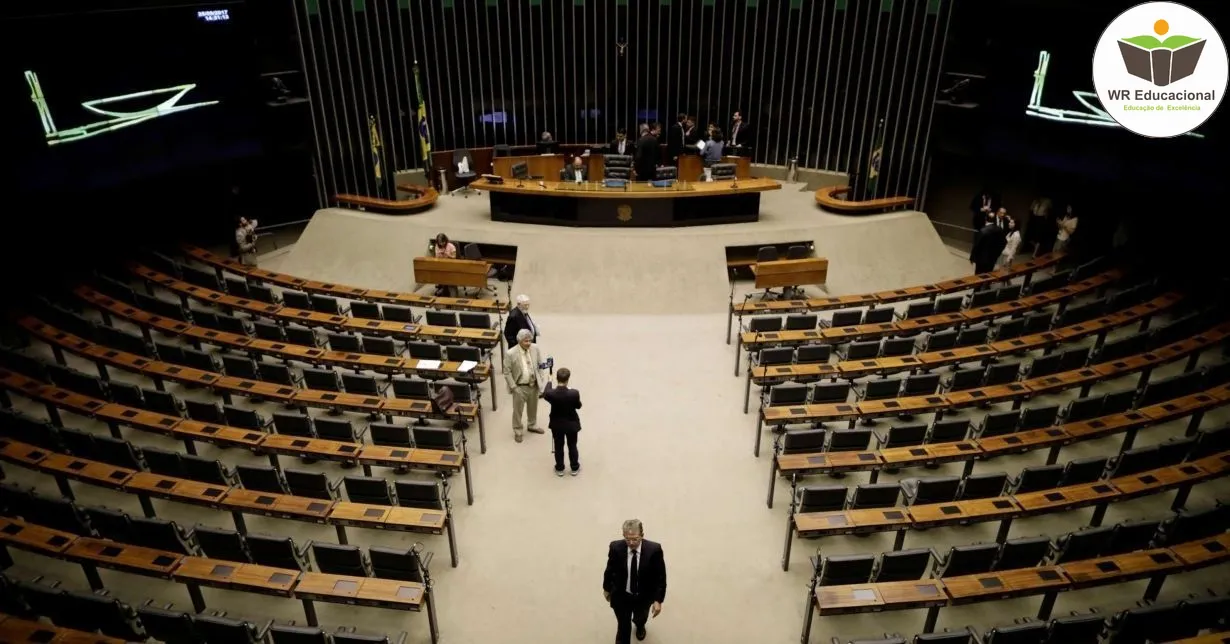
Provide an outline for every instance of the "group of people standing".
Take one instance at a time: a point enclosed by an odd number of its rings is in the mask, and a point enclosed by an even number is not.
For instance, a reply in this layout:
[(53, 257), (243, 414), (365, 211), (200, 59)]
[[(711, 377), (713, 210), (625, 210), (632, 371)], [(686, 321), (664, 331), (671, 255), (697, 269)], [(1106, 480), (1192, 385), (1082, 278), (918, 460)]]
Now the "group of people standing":
[[(552, 360), (544, 360), (536, 343), (541, 330), (530, 314), (530, 297), (519, 294), (505, 322), (504, 335), (509, 347), (505, 355), (503, 372), (507, 388), (513, 399), (512, 421), (515, 442), (522, 443), (526, 432), (537, 434), (545, 433), (537, 424), (537, 404), (540, 397), (551, 405), (548, 425), (553, 437), (554, 471), (557, 477), (564, 477), (566, 447), (570, 475), (577, 476), (580, 471), (577, 437), (581, 427), (578, 411), (582, 406), (580, 392), (570, 386), (571, 371), (566, 367), (554, 371), (554, 383), (546, 372)], [(646, 621), (661, 612), (666, 590), (666, 570), (663, 552), (660, 544), (644, 539), (643, 525), (639, 520), (631, 519), (622, 524), (622, 539), (609, 543), (602, 584), (604, 597), (617, 618), (616, 644), (628, 644), (634, 632), (637, 640), (646, 639)]]
[[(751, 130), (737, 110), (733, 115), (729, 135), (714, 123), (710, 123), (702, 133), (693, 117), (683, 112), (677, 113), (676, 122), (669, 127), (666, 136), (666, 153), (669, 165), (677, 165), (681, 156), (691, 154), (700, 155), (704, 168), (710, 168), (721, 161), (724, 154), (747, 154), (751, 148)], [(660, 151), (661, 124), (656, 122), (639, 124), (638, 136), (634, 149), (634, 167), (637, 179), (644, 181), (653, 180), (661, 160)], [(609, 148), (612, 152), (623, 153), (627, 148), (624, 142), (627, 134), (621, 129)]]
[(1028, 224), (1022, 229), (1021, 222), (1009, 214), (994, 195), (985, 191), (978, 194), (971, 203), (972, 225), (975, 233), (969, 259), (978, 274), (1013, 264), (1023, 242), (1029, 252), (1036, 255), (1047, 250), (1062, 251), (1068, 247), (1079, 221), (1070, 204), (1065, 207), (1064, 213), (1057, 218), (1052, 218), (1052, 201), (1047, 198), (1038, 198), (1031, 204)]

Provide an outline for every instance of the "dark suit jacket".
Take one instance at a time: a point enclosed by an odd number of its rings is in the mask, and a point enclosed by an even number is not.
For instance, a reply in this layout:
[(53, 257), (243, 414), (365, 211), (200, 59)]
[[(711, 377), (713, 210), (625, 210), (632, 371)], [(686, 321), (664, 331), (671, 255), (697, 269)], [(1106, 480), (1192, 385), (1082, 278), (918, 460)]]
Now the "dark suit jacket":
[[(659, 543), (642, 539), (638, 572), (639, 600), (646, 604), (664, 601), (667, 582), (663, 551)], [(626, 542), (621, 539), (610, 543), (607, 562), (603, 578), (603, 590), (610, 593), (623, 592), (627, 586), (628, 572), (627, 558), (628, 550)]]
[(736, 139), (733, 122), (730, 128), (725, 133), (726, 142), (728, 146), (735, 145), (742, 147), (750, 148), (753, 144), (753, 131), (750, 125), (747, 121), (742, 121)]
[[(529, 322), (527, 321), (524, 313), (518, 308), (514, 307), (506, 319), (504, 331), (504, 335), (507, 342), (508, 347), (516, 346), (517, 342), (516, 337), (519, 331), (523, 329), (531, 329)], [(537, 336), (535, 331), (534, 341), (536, 342)]]
[(548, 427), (553, 430), (570, 431), (580, 431), (581, 425), (577, 411), (582, 405), (579, 390), (566, 387), (555, 387), (552, 383), (548, 383), (541, 396), (551, 405)]
[[(574, 167), (570, 162), (560, 172), (560, 181), (575, 182)], [(588, 166), (584, 165), (580, 168), (583, 181), (588, 181)]]
[[(635, 151), (635, 141), (626, 138), (624, 142), (625, 144), (625, 149), (622, 154), (633, 155)], [(621, 154), (618, 148), (619, 142), (615, 140), (612, 140), (609, 145), (606, 154)]]
[(674, 123), (667, 129), (667, 157), (672, 159), (678, 156), (683, 148), (685, 143), (684, 138), (684, 132), (682, 126), (678, 123)]
[(660, 159), (660, 152), (658, 139), (650, 133), (638, 139), (636, 144), (634, 165), (637, 172), (636, 181), (652, 181), (655, 177), (657, 165)]
[(979, 272), (991, 269), (1002, 252), (1006, 245), (1006, 230), (992, 223), (986, 225), (976, 233), (970, 255), (970, 261), (975, 264)]

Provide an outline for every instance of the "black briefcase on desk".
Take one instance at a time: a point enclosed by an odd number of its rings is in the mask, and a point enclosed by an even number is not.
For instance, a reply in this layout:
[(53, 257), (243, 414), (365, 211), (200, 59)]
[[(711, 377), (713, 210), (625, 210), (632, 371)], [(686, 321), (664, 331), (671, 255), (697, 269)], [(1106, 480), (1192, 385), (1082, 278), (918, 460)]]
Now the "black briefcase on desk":
[(445, 386), (441, 386), (434, 394), (432, 398), (432, 403), (433, 413), (440, 414), (448, 414), (452, 413), (455, 407), (455, 403), (452, 388)]

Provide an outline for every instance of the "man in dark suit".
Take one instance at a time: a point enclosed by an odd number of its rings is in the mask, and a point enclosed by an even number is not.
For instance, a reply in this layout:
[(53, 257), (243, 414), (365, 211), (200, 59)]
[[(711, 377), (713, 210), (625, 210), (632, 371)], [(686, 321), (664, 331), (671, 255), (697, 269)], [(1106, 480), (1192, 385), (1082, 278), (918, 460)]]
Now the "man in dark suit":
[(561, 169), (560, 174), (560, 181), (565, 182), (576, 182), (578, 183), (588, 181), (588, 167), (580, 156), (573, 158), (572, 163)]
[(516, 297), (516, 306), (509, 313), (505, 322), (504, 334), (507, 342), (506, 346), (510, 348), (516, 345), (518, 332), (524, 329), (531, 332), (535, 343), (539, 334), (537, 326), (529, 315), (530, 298), (522, 293)]
[(609, 145), (609, 154), (630, 155), (633, 150), (633, 143), (627, 140), (626, 130), (623, 128), (619, 128), (616, 133), (615, 138)]
[(649, 131), (638, 139), (635, 150), (636, 181), (654, 181), (656, 174), (656, 169), (660, 159), (659, 138), (661, 130), (661, 125), (655, 122), (649, 126)]
[(553, 437), (555, 465), (555, 474), (561, 478), (564, 474), (564, 446), (567, 441), (571, 476), (577, 476), (580, 469), (577, 440), (581, 425), (577, 411), (582, 407), (579, 391), (568, 387), (570, 376), (570, 368), (561, 368), (556, 373), (557, 387), (548, 382), (541, 396), (551, 405), (549, 424)]
[(615, 613), (617, 620), (616, 644), (630, 644), (631, 626), (635, 623), (637, 640), (642, 640), (646, 637), (645, 623), (651, 611), (654, 618), (660, 614), (666, 591), (666, 568), (661, 544), (643, 539), (643, 526), (639, 520), (632, 519), (624, 522), (622, 527), (623, 539), (611, 542), (608, 551), (608, 559), (603, 578), (604, 595)]
[(1006, 245), (1006, 239), (1007, 231), (996, 223), (995, 213), (987, 213), (984, 226), (975, 234), (969, 260), (974, 266), (975, 274), (987, 273), (994, 270), (995, 264)]
[(685, 136), (686, 124), (688, 117), (686, 113), (680, 112), (677, 116), (677, 122), (669, 127), (667, 135), (667, 157), (671, 163), (676, 162), (685, 144)]
[(727, 141), (727, 147), (731, 149), (731, 153), (737, 156), (746, 156), (746, 153), (750, 151), (752, 144), (752, 132), (748, 123), (744, 121), (740, 111), (734, 111), (732, 118), (732, 123)]

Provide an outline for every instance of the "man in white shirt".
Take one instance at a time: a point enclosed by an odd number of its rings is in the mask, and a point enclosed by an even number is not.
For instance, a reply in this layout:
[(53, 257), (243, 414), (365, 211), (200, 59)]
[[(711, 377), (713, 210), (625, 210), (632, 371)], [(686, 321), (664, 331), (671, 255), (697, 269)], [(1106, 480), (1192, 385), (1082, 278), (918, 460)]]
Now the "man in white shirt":
[[(534, 334), (527, 329), (521, 329), (516, 336), (517, 344), (507, 350), (503, 364), (503, 372), (508, 390), (513, 399), (513, 408), (512, 421), (515, 441), (519, 443), (523, 441), (525, 431), (542, 435), (545, 431), (537, 426), (537, 413), (538, 399), (546, 381), (542, 370), (544, 364), (537, 346), (533, 344)], [(523, 422), (523, 413), (528, 415), (528, 429)]]
[(608, 550), (608, 558), (603, 579), (604, 598), (608, 601), (617, 618), (616, 644), (630, 644), (632, 626), (635, 625), (637, 641), (646, 638), (645, 624), (651, 611), (654, 618), (660, 614), (666, 591), (666, 569), (661, 544), (643, 539), (643, 524), (635, 518), (624, 522), (622, 527), (623, 539), (610, 542)]

